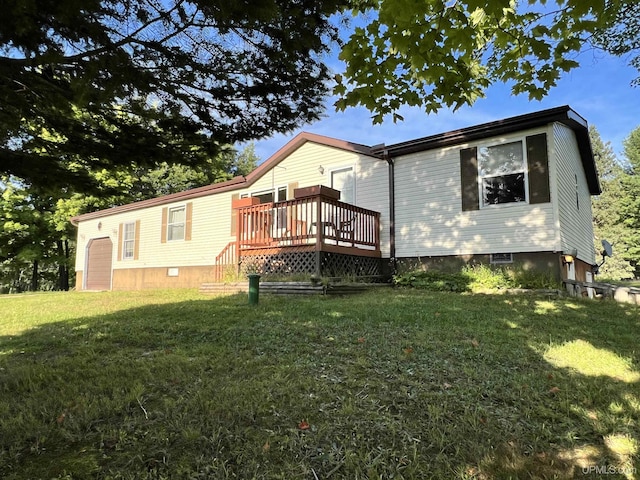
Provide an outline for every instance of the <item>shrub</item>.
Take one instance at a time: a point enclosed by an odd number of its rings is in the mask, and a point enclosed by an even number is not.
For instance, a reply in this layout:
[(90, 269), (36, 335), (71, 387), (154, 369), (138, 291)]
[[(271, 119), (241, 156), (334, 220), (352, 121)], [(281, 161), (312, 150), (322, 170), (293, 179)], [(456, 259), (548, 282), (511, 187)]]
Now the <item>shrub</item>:
[(393, 283), (398, 286), (403, 286), (416, 288), (433, 291), (455, 291), (459, 292), (466, 291), (470, 291), (469, 287), (470, 279), (463, 273), (452, 274), (431, 270), (426, 271), (420, 270), (408, 272), (393, 276)]
[(396, 275), (393, 279), (395, 285), (423, 289), (433, 291), (459, 291), (498, 290), (516, 288), (532, 289), (559, 288), (558, 282), (550, 272), (509, 268), (494, 268), (484, 265), (464, 266), (459, 273), (449, 273), (433, 270), (415, 270)]

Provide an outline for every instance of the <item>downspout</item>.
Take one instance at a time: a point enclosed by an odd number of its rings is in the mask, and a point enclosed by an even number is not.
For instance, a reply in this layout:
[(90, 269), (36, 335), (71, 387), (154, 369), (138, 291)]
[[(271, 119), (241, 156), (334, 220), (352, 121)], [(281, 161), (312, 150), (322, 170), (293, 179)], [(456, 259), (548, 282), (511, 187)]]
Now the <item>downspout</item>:
[(389, 242), (390, 250), (390, 258), (389, 267), (390, 265), (392, 275), (397, 272), (396, 249), (395, 238), (395, 180), (394, 159), (389, 154), (388, 150), (386, 148), (382, 154), (383, 159), (385, 159), (388, 165), (389, 197), (389, 234), (390, 238)]

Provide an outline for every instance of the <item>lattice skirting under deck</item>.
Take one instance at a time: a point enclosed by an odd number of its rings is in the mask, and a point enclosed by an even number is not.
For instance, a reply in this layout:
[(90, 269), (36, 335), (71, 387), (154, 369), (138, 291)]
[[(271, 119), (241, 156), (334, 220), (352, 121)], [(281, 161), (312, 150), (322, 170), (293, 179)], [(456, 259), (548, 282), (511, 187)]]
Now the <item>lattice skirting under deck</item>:
[(254, 254), (240, 257), (241, 272), (245, 274), (254, 272), (262, 275), (311, 274), (318, 274), (322, 276), (373, 276), (381, 274), (381, 258), (359, 256), (328, 252), (320, 252), (311, 251), (307, 252), (284, 252), (268, 254)]

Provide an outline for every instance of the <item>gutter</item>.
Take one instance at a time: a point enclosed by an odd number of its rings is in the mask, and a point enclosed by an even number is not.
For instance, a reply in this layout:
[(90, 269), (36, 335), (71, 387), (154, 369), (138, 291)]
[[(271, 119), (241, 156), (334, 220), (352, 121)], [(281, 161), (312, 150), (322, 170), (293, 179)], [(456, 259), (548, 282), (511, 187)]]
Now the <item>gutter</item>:
[(382, 152), (382, 158), (388, 163), (389, 201), (389, 225), (390, 247), (390, 265), (393, 275), (397, 272), (395, 225), (395, 166), (394, 159), (389, 154), (388, 150), (385, 148)]

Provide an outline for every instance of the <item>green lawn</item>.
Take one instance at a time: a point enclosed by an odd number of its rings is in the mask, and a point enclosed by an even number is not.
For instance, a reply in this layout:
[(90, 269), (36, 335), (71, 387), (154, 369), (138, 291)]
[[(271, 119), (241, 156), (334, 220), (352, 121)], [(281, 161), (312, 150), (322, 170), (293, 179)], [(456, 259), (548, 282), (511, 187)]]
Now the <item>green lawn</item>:
[(616, 303), (525, 296), (452, 294), (389, 289), (350, 297), (261, 297), (258, 307), (248, 307), (246, 295), (207, 298), (194, 291), (172, 291), (109, 293), (59, 293), (0, 297), (0, 479), (252, 479), (326, 479), (431, 478), (454, 479), (602, 478), (640, 478), (640, 308)]

